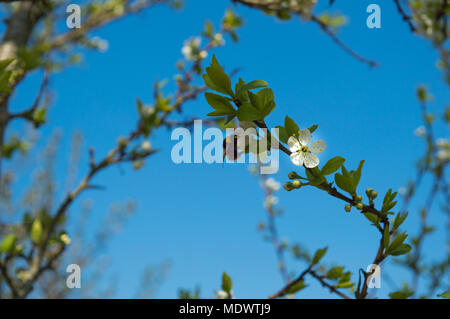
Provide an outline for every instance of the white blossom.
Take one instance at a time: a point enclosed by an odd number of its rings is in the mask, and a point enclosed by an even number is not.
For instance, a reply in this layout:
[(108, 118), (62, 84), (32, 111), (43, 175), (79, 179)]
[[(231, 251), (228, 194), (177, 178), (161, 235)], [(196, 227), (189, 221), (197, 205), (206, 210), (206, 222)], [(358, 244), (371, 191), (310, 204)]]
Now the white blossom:
[(301, 129), (298, 133), (298, 137), (292, 136), (289, 138), (288, 143), (291, 153), (290, 157), (293, 164), (299, 166), (305, 165), (308, 168), (313, 168), (319, 165), (319, 161), (318, 157), (314, 154), (319, 154), (323, 152), (326, 147), (326, 143), (322, 140), (320, 140), (313, 142), (308, 146), (312, 136), (308, 129)]
[(216, 291), (216, 295), (218, 299), (227, 299), (228, 297), (228, 293), (222, 290), (218, 291)]

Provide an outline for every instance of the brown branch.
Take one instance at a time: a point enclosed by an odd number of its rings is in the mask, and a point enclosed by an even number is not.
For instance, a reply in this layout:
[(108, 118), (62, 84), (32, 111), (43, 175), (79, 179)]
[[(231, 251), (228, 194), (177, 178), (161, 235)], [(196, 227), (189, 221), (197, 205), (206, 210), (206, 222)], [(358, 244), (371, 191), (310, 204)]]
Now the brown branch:
[(321, 30), (325, 32), (337, 45), (347, 53), (360, 62), (367, 64), (371, 67), (379, 66), (377, 62), (366, 58), (362, 56), (352, 49), (341, 40), (337, 36), (335, 32), (326, 24), (323, 22), (316, 16), (311, 13), (305, 13), (297, 8), (287, 8), (280, 6), (280, 1), (272, 1), (250, 0), (234, 0), (232, 1), (237, 2), (249, 7), (258, 9), (271, 11), (278, 12), (284, 12), (288, 11), (294, 14), (301, 16), (306, 16), (306, 18), (315, 23), (319, 26)]
[[(372, 264), (376, 265), (380, 265), (383, 260), (388, 256), (384, 254), (383, 255), (384, 248), (385, 250), (384, 241), (384, 231), (389, 225), (389, 221), (385, 222), (384, 221), (383, 230), (376, 255), (372, 263)], [(361, 291), (356, 293), (356, 297), (359, 299), (364, 299), (367, 297), (368, 283), (367, 276), (364, 276), (364, 282)]]
[(6, 262), (0, 262), (0, 272), (1, 276), (5, 281), (9, 288), (10, 288), (11, 292), (13, 298), (18, 298), (19, 296), (19, 294), (14, 283), (12, 278), (8, 275), (6, 260), (4, 261)]
[(345, 299), (352, 299), (352, 298), (343, 293), (337, 289), (338, 288), (334, 286), (329, 284), (324, 280), (325, 278), (325, 276), (317, 274), (314, 270), (312, 270), (309, 272), (311, 276), (315, 278), (320, 282), (322, 286), (328, 288), (332, 294), (333, 293), (334, 293)]
[[(143, 1), (136, 1), (132, 3), (127, 5), (122, 12), (117, 13), (112, 10), (96, 14), (90, 17), (82, 24), (81, 28), (77, 28), (58, 36), (50, 41), (50, 47), (55, 48), (59, 48), (66, 44), (74, 42), (84, 37), (87, 33), (100, 27), (106, 24), (117, 20), (126, 16), (126, 15), (140, 12), (147, 8), (151, 7), (155, 5), (165, 3), (167, 3), (171, 0), (145, 0)], [(131, 1), (127, 1), (128, 3)]]
[(290, 282), (286, 285), (280, 290), (276, 293), (268, 297), (270, 299), (272, 299), (284, 296), (289, 293), (289, 292), (293, 286), (300, 282), (304, 280), (305, 276), (311, 271), (312, 267), (312, 265), (310, 265), (307, 269), (302, 272), (298, 277)]
[(322, 31), (326, 33), (332, 40), (334, 42), (352, 57), (361, 62), (367, 64), (371, 67), (376, 67), (378, 66), (378, 62), (369, 59), (362, 56), (352, 49), (341, 40), (339, 38), (334, 31), (331, 30), (328, 25), (323, 22), (317, 17), (313, 15), (311, 15), (310, 20), (318, 24)]
[(9, 120), (17, 119), (18, 118), (22, 118), (28, 120), (33, 120), (33, 115), (36, 110), (39, 106), (49, 82), (50, 71), (47, 68), (44, 72), (43, 78), (40, 86), (39, 91), (31, 107), (30, 108), (19, 113), (9, 114)]
[(397, 8), (397, 10), (402, 17), (402, 19), (406, 22), (409, 27), (411, 31), (411, 32), (415, 33), (417, 29), (416, 28), (412, 22), (412, 17), (407, 14), (406, 13), (402, 7), (400, 0), (393, 0)]

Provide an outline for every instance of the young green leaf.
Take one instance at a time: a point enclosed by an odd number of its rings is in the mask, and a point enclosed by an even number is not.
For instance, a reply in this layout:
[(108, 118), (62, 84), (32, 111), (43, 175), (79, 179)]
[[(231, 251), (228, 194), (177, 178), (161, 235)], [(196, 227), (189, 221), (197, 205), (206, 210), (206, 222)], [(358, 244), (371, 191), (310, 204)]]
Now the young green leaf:
[(207, 115), (212, 116), (234, 115), (236, 112), (234, 108), (230, 102), (224, 97), (213, 93), (206, 92), (205, 97), (209, 105), (215, 109), (215, 111)]
[(0, 245), (0, 253), (11, 252), (13, 251), (15, 244), (17, 238), (15, 234), (8, 234), (3, 240)]
[(394, 220), (393, 227), (395, 229), (397, 229), (404, 221), (408, 215), (408, 212), (405, 213), (401, 215), (399, 211), (396, 216)]
[(337, 156), (328, 161), (323, 167), (321, 170), (323, 176), (324, 175), (329, 175), (335, 172), (342, 166), (345, 161), (345, 159), (341, 157)]
[(395, 250), (399, 247), (401, 246), (408, 236), (406, 233), (401, 233), (403, 234), (398, 235), (392, 242), (387, 250), (387, 253), (390, 254), (391, 254), (391, 252)]
[(250, 103), (246, 103), (246, 104), (241, 105), (237, 111), (237, 116), (240, 122), (241, 121), (252, 121), (259, 120), (261, 119), (261, 115), (257, 109), (251, 104)]
[(338, 284), (337, 287), (338, 288), (351, 288), (355, 285), (354, 284), (353, 282), (346, 281), (348, 282), (343, 282)]
[(304, 281), (305, 280), (301, 280), (297, 282), (294, 285), (290, 286), (287, 292), (287, 294), (293, 294), (307, 287), (307, 286)]
[[(355, 190), (355, 188), (353, 184), (353, 181), (350, 176), (346, 176), (342, 174), (338, 173), (336, 173), (335, 176), (335, 181), (337, 186), (343, 190), (351, 194), (353, 194)], [(341, 167), (343, 171), (345, 169), (343, 165)]]
[(316, 124), (314, 125), (313, 125), (307, 129), (311, 132), (309, 133), (313, 133), (318, 127), (318, 125)]
[(389, 254), (393, 256), (397, 256), (406, 254), (410, 252), (412, 248), (409, 244), (401, 244), (398, 248), (389, 251)]
[(222, 276), (222, 290), (229, 294), (232, 289), (232, 281), (231, 279), (225, 271)]
[(378, 216), (372, 213), (367, 212), (363, 214), (365, 215), (364, 216), (375, 225), (379, 223), (379, 219)]
[(247, 91), (259, 88), (266, 87), (268, 86), (268, 83), (266, 81), (260, 80), (254, 80), (256, 81), (252, 81), (242, 87), (240, 90), (244, 90)]
[(335, 280), (333, 279), (338, 279), (342, 273), (344, 269), (344, 267), (342, 266), (336, 266), (327, 271), (326, 278), (330, 279)]
[(325, 248), (320, 249), (316, 251), (312, 260), (311, 264), (314, 265), (320, 262), (320, 261), (325, 254), (328, 248), (329, 247), (325, 247)]
[(206, 79), (204, 75), (205, 84), (211, 89), (227, 95), (234, 96), (234, 93), (231, 87), (231, 81), (228, 76), (220, 65), (214, 54), (212, 60), (212, 61), (210, 66), (206, 68), (206, 75), (207, 73)]
[(246, 90), (242, 90), (242, 86), (243, 87), (247, 84), (241, 79), (243, 78), (239, 78), (239, 81), (236, 83), (235, 88), (236, 96), (239, 101), (243, 103), (245, 103), (249, 101), (248, 91)]
[(287, 135), (290, 137), (298, 134), (299, 128), (295, 121), (288, 116), (286, 116), (285, 119), (285, 123), (284, 125)]
[(39, 219), (35, 219), (31, 227), (31, 239), (32, 239), (34, 243), (38, 244), (41, 238), (43, 231), (42, 224)]
[(278, 130), (278, 137), (281, 142), (286, 144), (289, 138), (289, 136), (287, 134), (286, 129), (282, 126), (276, 126), (276, 127)]
[(389, 296), (392, 299), (406, 299), (413, 295), (413, 292), (407, 291), (395, 291), (397, 292), (390, 293)]
[(357, 169), (353, 174), (353, 184), (356, 192), (356, 187), (358, 186), (361, 176), (362, 168), (364, 164), (365, 161), (363, 159), (362, 162), (361, 160)]

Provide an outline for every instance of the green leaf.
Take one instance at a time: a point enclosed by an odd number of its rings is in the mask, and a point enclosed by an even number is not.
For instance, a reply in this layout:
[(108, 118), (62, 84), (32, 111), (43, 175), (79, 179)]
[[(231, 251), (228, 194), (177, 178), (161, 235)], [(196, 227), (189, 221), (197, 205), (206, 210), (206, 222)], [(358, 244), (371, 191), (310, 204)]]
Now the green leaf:
[(285, 119), (284, 128), (285, 126), (286, 134), (290, 137), (298, 134), (299, 128), (295, 121), (288, 116), (286, 116)]
[(308, 179), (311, 184), (315, 186), (317, 186), (321, 184), (325, 181), (324, 177), (322, 176), (320, 170), (316, 167), (314, 168), (306, 169), (305, 171)]
[(361, 161), (360, 161), (359, 165), (356, 171), (354, 172), (353, 177), (353, 184), (356, 192), (356, 187), (358, 186), (361, 176), (362, 167), (363, 167), (365, 161), (363, 160)]
[(344, 269), (344, 267), (342, 266), (336, 266), (327, 271), (326, 278), (331, 279), (335, 279), (339, 278), (342, 273)]
[(377, 215), (372, 213), (366, 212), (368, 213), (364, 213), (364, 216), (370, 221), (374, 224), (378, 224), (379, 223), (379, 219)]
[(250, 101), (254, 108), (255, 108), (259, 111), (263, 110), (262, 109), (262, 102), (259, 96), (255, 94), (251, 93), (253, 92), (248, 92), (248, 94)]
[(32, 239), (34, 243), (38, 244), (41, 239), (42, 233), (43, 233), (43, 229), (41, 221), (39, 219), (35, 219), (31, 227), (31, 239)]
[(242, 87), (241, 90), (243, 90), (247, 91), (259, 88), (266, 87), (268, 86), (268, 83), (266, 81), (260, 80), (254, 80), (256, 81), (252, 81)]
[(321, 169), (322, 175), (329, 175), (335, 172), (342, 166), (345, 161), (345, 159), (341, 157), (337, 156), (328, 161)]
[(348, 282), (343, 282), (338, 284), (337, 287), (338, 288), (350, 288), (354, 286), (354, 283), (352, 282), (346, 281)]
[[(351, 176), (345, 176), (339, 173), (336, 173), (335, 176), (335, 181), (337, 186), (343, 190), (351, 194), (353, 194), (355, 190), (353, 183), (353, 180), (349, 177)], [(340, 167), (344, 170), (345, 169), (343, 165)]]
[(234, 108), (230, 102), (224, 97), (213, 93), (206, 92), (205, 97), (209, 105), (215, 109), (216, 111), (209, 114), (207, 115), (212, 116), (234, 115), (236, 112)]
[(15, 234), (10, 234), (5, 237), (0, 245), (0, 253), (11, 252), (13, 251), (15, 244), (17, 238)]
[(246, 103), (246, 104), (241, 105), (237, 111), (237, 116), (240, 121), (252, 121), (261, 119), (261, 115), (257, 109), (251, 104), (250, 103)]
[(404, 221), (408, 215), (408, 212), (407, 212), (402, 215), (401, 216), (400, 211), (396, 216), (394, 220), (393, 227), (395, 229), (397, 229)]
[(393, 251), (397, 249), (397, 248), (401, 246), (408, 236), (406, 233), (401, 233), (403, 234), (398, 235), (392, 242), (387, 250), (387, 254), (388, 252), (389, 254)]
[(320, 261), (325, 254), (328, 248), (329, 247), (325, 247), (325, 248), (320, 249), (316, 251), (312, 260), (311, 264), (314, 265), (320, 262)]
[(268, 88), (266, 88), (258, 91), (256, 95), (258, 96), (261, 103), (261, 107), (263, 118), (269, 115), (274, 109), (276, 105), (274, 99), (274, 95), (272, 89)]
[(441, 294), (438, 294), (437, 297), (441, 297), (443, 298), (450, 299), (450, 290), (447, 291)]
[(222, 89), (213, 82), (208, 75), (206, 73), (202, 75), (205, 85), (210, 89), (218, 92), (223, 94), (227, 94), (228, 96), (228, 92), (227, 91)]
[(389, 252), (389, 254), (393, 256), (397, 256), (406, 254), (410, 252), (412, 248), (409, 244), (401, 244), (401, 246), (397, 248), (396, 249)]
[(244, 103), (249, 101), (248, 91), (246, 90), (242, 90), (240, 89), (246, 85), (246, 83), (241, 79), (243, 78), (239, 78), (239, 81), (236, 83), (235, 88), (236, 95), (238, 100)]
[(206, 68), (206, 75), (203, 76), (205, 83), (209, 88), (218, 92), (229, 95), (233, 97), (234, 95), (233, 91), (231, 87), (231, 81), (220, 65), (214, 54), (212, 60), (212, 61), (210, 66)]
[(311, 132), (309, 133), (313, 133), (318, 127), (318, 125), (316, 124), (314, 125), (313, 125), (307, 129)]
[(289, 136), (288, 136), (285, 128), (281, 126), (276, 126), (277, 129), (278, 127), (278, 137), (281, 142), (286, 144), (289, 138)]
[(397, 292), (390, 293), (389, 296), (392, 299), (406, 299), (413, 295), (413, 292), (407, 291), (395, 291)]
[(222, 279), (222, 290), (229, 294), (232, 289), (232, 281), (231, 279), (226, 272), (223, 272)]
[(300, 280), (290, 287), (289, 288), (287, 292), (287, 294), (293, 294), (307, 287), (307, 286), (304, 281), (305, 280)]
[(40, 107), (36, 109), (33, 114), (33, 121), (38, 124), (42, 124), (45, 123), (47, 111), (45, 107)]

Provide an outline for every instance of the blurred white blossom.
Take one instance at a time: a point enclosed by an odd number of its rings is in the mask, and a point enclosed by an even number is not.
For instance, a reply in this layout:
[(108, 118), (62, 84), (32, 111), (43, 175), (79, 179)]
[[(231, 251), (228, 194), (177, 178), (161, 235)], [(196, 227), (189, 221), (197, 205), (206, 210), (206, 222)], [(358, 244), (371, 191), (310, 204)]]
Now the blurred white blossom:
[(273, 178), (268, 178), (265, 182), (265, 186), (270, 190), (273, 192), (275, 192), (279, 190), (281, 186), (282, 185)]
[(424, 126), (419, 126), (414, 132), (415, 135), (419, 137), (423, 137), (424, 136), (426, 131)]
[(272, 195), (270, 195), (266, 197), (264, 204), (264, 208), (268, 209), (269, 208), (277, 204), (278, 202), (278, 198)]
[(147, 140), (146, 140), (142, 142), (141, 146), (142, 150), (147, 152), (150, 151), (151, 147), (151, 143)]
[(203, 50), (200, 49), (200, 47), (202, 39), (199, 37), (194, 37), (184, 41), (183, 46), (181, 51), (187, 61), (188, 60), (194, 61), (196, 60), (205, 59), (208, 55), (207, 51)]

